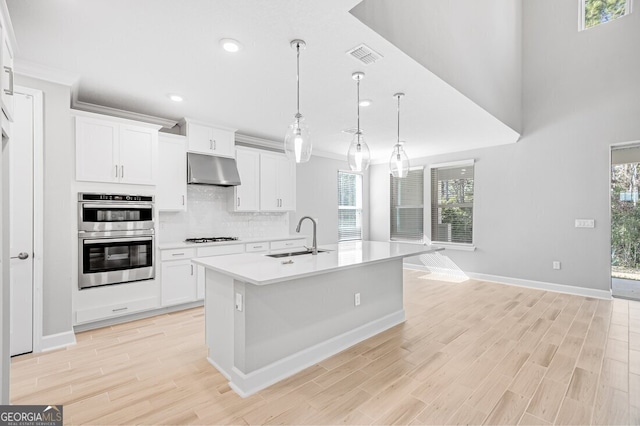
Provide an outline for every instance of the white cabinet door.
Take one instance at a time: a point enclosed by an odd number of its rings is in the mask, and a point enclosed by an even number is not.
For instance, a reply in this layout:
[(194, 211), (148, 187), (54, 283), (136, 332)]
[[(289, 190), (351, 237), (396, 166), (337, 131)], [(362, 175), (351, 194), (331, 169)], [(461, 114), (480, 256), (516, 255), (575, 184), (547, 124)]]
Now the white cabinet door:
[(260, 209), (264, 211), (278, 211), (280, 203), (277, 185), (278, 175), (278, 171), (277, 171), (279, 163), (277, 156), (269, 154), (260, 154)]
[(195, 267), (189, 259), (185, 260), (162, 262), (162, 278), (161, 282), (162, 296), (162, 306), (166, 306), (196, 301), (197, 295)]
[(14, 85), (14, 66), (13, 51), (10, 45), (9, 39), (6, 34), (3, 34), (2, 47), (2, 63), (3, 67), (1, 71), (3, 72), (2, 81), (2, 91), (1, 95), (2, 97), (3, 111), (8, 120), (13, 121), (14, 101), (13, 91)]
[(155, 164), (157, 160), (157, 131), (152, 129), (128, 125), (120, 125), (120, 154), (119, 158), (120, 172), (120, 183), (143, 184), (155, 184)]
[(172, 135), (167, 135), (160, 133), (159, 137), (158, 156), (158, 175), (156, 191), (156, 206), (159, 211), (181, 211), (186, 210), (186, 194), (187, 190), (186, 177), (186, 139), (184, 136)]
[(221, 129), (206, 125), (190, 122), (186, 122), (187, 128), (186, 132), (188, 139), (188, 151), (211, 155), (233, 157), (234, 155), (234, 132), (229, 130)]
[(76, 117), (76, 180), (83, 181), (108, 182), (118, 182), (120, 174), (118, 161), (119, 155), (119, 124), (85, 117)]
[(261, 210), (270, 211), (284, 211), (295, 210), (295, 164), (288, 160), (286, 156), (278, 154), (260, 154), (260, 202)]
[(259, 211), (260, 207), (260, 195), (259, 191), (260, 183), (260, 153), (254, 150), (236, 149), (236, 161), (240, 178), (241, 185), (234, 187), (234, 198), (232, 201), (232, 209), (237, 212), (248, 211)]
[(294, 211), (296, 207), (296, 200), (295, 196), (296, 192), (296, 176), (295, 163), (291, 161), (288, 158), (282, 157), (279, 162), (277, 181), (280, 203), (280, 210), (289, 211)]

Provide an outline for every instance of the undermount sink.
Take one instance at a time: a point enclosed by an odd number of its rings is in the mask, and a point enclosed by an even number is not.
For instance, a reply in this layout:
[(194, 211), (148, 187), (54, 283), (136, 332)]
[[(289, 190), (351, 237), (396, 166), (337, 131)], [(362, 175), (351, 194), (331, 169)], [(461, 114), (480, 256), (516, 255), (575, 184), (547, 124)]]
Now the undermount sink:
[[(305, 250), (301, 251), (291, 252), (265, 255), (273, 258), (279, 258), (295, 256), (303, 255), (312, 254), (312, 250)], [(320, 250), (320, 249), (316, 251), (320, 253), (327, 252), (331, 250)]]

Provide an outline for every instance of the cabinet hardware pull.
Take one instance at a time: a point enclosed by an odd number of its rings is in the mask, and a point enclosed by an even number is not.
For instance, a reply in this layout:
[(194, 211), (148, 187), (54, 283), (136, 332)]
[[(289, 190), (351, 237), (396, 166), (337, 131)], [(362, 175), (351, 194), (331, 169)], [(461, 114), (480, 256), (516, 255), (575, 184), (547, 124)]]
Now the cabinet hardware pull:
[(9, 89), (4, 89), (5, 94), (13, 96), (14, 94), (14, 73), (12, 68), (7, 66), (4, 67), (5, 72), (9, 73)]
[(184, 253), (173, 253), (172, 256), (183, 256), (186, 254)]
[(237, 207), (241, 206), (240, 205), (240, 197), (237, 197)]
[(128, 309), (128, 307), (124, 307), (122, 308), (112, 309), (112, 313), (113, 312), (123, 311)]
[(182, 204), (184, 207), (185, 203), (185, 197), (186, 196), (182, 195)]
[(125, 166), (121, 165), (121, 178), (124, 178), (124, 167)]
[(210, 139), (210, 148), (211, 150), (215, 149), (213, 147), (213, 140)]
[(213, 150), (214, 150), (218, 149), (216, 147), (216, 140), (213, 140)]
[(115, 165), (115, 176), (116, 178), (120, 177), (118, 175), (118, 165)]
[(189, 265), (191, 266), (191, 276), (195, 275), (194, 274), (194, 271), (193, 264)]

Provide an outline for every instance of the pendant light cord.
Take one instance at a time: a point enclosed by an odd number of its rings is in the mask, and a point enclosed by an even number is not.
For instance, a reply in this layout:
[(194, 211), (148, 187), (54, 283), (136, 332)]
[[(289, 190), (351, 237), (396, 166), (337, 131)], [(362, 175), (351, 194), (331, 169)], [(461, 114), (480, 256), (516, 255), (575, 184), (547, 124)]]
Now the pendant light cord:
[(357, 80), (357, 128), (358, 144), (360, 144), (360, 117), (359, 110), (360, 106), (359, 95), (360, 77)]
[(297, 46), (297, 116), (301, 115), (300, 114), (299, 112), (300, 108), (299, 109), (300, 101), (300, 93), (299, 89), (300, 85), (299, 72), (299, 65), (300, 49), (300, 45), (299, 43), (295, 46)]
[(397, 113), (397, 117), (398, 115), (397, 122), (397, 144), (400, 145), (400, 141), (399, 137), (400, 133), (400, 97), (398, 94)]

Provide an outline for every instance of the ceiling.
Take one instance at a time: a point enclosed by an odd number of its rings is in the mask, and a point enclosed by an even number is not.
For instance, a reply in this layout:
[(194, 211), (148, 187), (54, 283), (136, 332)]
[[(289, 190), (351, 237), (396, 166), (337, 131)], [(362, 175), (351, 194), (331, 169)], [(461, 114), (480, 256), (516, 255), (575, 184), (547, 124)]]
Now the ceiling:
[[(289, 41), (298, 37), (308, 43), (300, 58), (301, 111), (312, 131), (314, 151), (343, 158), (352, 136), (342, 131), (356, 127), (356, 86), (350, 75), (357, 70), (367, 74), (361, 84), (361, 98), (373, 99), (373, 105), (361, 109), (361, 125), (375, 161), (387, 161), (396, 139), (396, 91), (407, 93), (402, 100), (400, 138), (406, 141), (406, 152), (413, 158), (515, 142), (518, 134), (349, 13), (358, 0), (49, 0), (6, 0), (19, 47), (16, 53), (16, 72), (46, 78), (46, 74), (72, 76), (74, 102), (94, 104), (177, 121), (185, 117), (234, 128), (241, 134), (280, 141), (296, 111), (295, 51), (289, 46)], [(383, 56), (378, 62), (366, 66), (345, 53), (363, 42)], [(218, 44), (221, 38), (235, 38), (244, 45), (238, 54), (225, 53)], [(180, 94), (185, 100), (177, 104), (167, 98), (170, 93)]]

